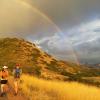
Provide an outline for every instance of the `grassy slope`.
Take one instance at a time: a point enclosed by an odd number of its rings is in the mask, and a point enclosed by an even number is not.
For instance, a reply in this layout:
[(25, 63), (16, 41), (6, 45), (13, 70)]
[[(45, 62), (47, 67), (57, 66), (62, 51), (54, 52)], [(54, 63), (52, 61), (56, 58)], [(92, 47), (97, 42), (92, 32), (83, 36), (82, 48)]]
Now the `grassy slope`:
[(100, 89), (95, 87), (90, 86), (81, 84), (80, 83), (72, 82), (66, 82), (52, 81), (48, 81), (40, 79), (26, 75), (23, 75), (22, 78), (22, 83), (21, 85), (22, 91), (26, 96), (29, 100), (100, 100)]
[[(63, 62), (57, 60), (53, 57), (45, 52), (41, 50), (34, 44), (29, 42), (22, 39), (12, 38), (3, 38), (5, 39), (0, 39), (0, 66), (7, 65), (12, 71), (12, 68), (16, 65), (14, 64), (19, 63), (21, 64), (23, 68), (23, 72), (32, 74), (43, 77), (48, 79), (52, 79), (55, 78), (60, 79), (64, 76), (65, 77), (69, 76), (72, 73), (76, 73), (78, 69), (78, 67), (69, 66), (69, 63), (68, 65)], [(76, 64), (75, 66), (77, 66)]]
[(0, 39), (0, 67), (4, 65), (7, 65), (11, 71), (13, 67), (14, 67), (16, 63), (20, 63), (22, 67), (24, 73), (28, 73), (33, 75), (47, 79), (51, 79), (54, 80), (54, 79), (67, 81), (68, 80), (74, 81), (78, 81), (86, 83), (93, 84), (99, 86), (100, 86), (100, 82), (96, 81), (93, 81), (96, 79), (91, 79), (87, 77), (89, 77), (100, 76), (100, 70), (98, 69), (92, 69), (82, 66), (78, 66), (77, 64), (70, 62), (59, 61), (57, 60), (53, 57), (45, 52), (41, 50), (33, 43), (31, 43), (22, 39), (12, 38), (3, 38), (5, 39)]

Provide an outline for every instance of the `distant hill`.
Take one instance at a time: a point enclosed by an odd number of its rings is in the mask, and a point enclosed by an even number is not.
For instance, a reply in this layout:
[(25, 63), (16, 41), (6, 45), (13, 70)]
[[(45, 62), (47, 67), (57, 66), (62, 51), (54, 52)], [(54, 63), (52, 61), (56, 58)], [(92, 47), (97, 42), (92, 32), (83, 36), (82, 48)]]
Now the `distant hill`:
[(56, 59), (52, 56), (43, 51), (35, 44), (30, 42), (23, 39), (13, 38), (2, 38), (4, 39), (0, 39), (0, 66), (6, 65), (12, 70), (16, 63), (20, 63), (24, 73), (28, 73), (36, 76), (48, 79), (53, 79), (66, 80), (70, 79), (71, 80), (76, 80), (80, 78), (80, 76), (89, 76), (94, 75), (94, 71), (87, 67), (82, 66), (78, 66), (77, 64), (70, 62), (60, 61)]

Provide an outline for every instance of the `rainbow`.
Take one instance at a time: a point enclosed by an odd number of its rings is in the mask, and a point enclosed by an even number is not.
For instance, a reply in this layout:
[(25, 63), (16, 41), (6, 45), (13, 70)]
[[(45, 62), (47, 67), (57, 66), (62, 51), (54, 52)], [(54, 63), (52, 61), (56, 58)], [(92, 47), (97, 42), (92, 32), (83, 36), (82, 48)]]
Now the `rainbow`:
[[(44, 14), (41, 10), (36, 8), (35, 6), (31, 5), (27, 2), (24, 0), (14, 0), (17, 2), (28, 8), (33, 10), (34, 12), (38, 14), (46, 20), (52, 25), (54, 26), (60, 36), (65, 37), (63, 33), (59, 27), (51, 20), (53, 19), (50, 19), (48, 15)], [(71, 42), (69, 40), (69, 44), (72, 50), (71, 52), (74, 54), (74, 59), (77, 64), (78, 66), (79, 64), (79, 62), (77, 54), (76, 55), (75, 51), (72, 46)], [(67, 40), (69, 39), (67, 38), (66, 36)]]

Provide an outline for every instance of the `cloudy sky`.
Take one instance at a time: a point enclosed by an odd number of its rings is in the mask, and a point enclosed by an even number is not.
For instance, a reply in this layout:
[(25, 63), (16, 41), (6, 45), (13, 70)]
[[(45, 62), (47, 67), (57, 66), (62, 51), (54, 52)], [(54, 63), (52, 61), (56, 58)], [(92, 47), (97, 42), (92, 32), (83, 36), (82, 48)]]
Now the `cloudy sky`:
[(100, 41), (100, 0), (0, 0), (0, 37), (20, 37), (35, 43), (42, 49), (47, 52), (51, 54), (57, 58), (64, 60), (69, 60), (77, 62), (77, 61), (87, 63), (100, 63), (100, 45), (99, 47)]

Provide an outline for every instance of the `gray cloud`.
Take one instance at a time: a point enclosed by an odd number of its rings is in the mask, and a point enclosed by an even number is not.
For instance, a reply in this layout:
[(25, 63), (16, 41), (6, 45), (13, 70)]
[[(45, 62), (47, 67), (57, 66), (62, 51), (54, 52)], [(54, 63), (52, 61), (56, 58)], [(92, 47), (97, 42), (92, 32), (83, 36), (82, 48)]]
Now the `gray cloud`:
[[(42, 0), (34, 0), (33, 2), (33, 6), (34, 5), (40, 9), (49, 16), (50, 16), (51, 19), (64, 31), (71, 27), (75, 26), (81, 23), (89, 21), (95, 18), (100, 16), (100, 0), (94, 0), (96, 1), (92, 0), (49, 0), (51, 1), (44, 0), (40, 1)], [(31, 3), (32, 5), (32, 2)]]
[[(76, 55), (77, 57), (78, 55), (78, 59), (82, 62), (83, 62), (95, 63), (100, 61), (98, 58), (100, 58), (99, 53), (100, 55), (100, 46), (99, 48), (100, 40), (100, 35), (99, 37), (100, 32), (99, 30), (100, 24), (100, 20), (99, 19), (89, 22), (83, 24), (75, 27), (68, 31), (69, 34), (65, 35), (66, 36), (62, 38), (61, 36), (56, 33), (52, 36), (50, 37), (45, 37), (41, 39), (36, 41), (36, 43), (44, 48), (44, 50), (50, 51), (48, 52), (54, 55), (58, 58), (66, 60), (70, 60), (69, 59), (73, 61), (73, 60), (77, 59)], [(94, 31), (97, 30), (99, 31)], [(72, 43), (72, 45), (70, 44)], [(94, 62), (93, 61), (94, 58)], [(70, 42), (71, 40), (71, 43)]]
[[(83, 24), (79, 26), (74, 28), (70, 31), (70, 35), (68, 35), (71, 41), (72, 41), (73, 47), (75, 50), (81, 62), (97, 63), (97, 62), (99, 63), (100, 62), (99, 58), (100, 60), (100, 54), (99, 56), (100, 52), (100, 45), (99, 47), (100, 41), (100, 30), (99, 32), (100, 25), (100, 21), (99, 19), (97, 20)], [(75, 33), (76, 31), (77, 35)]]

